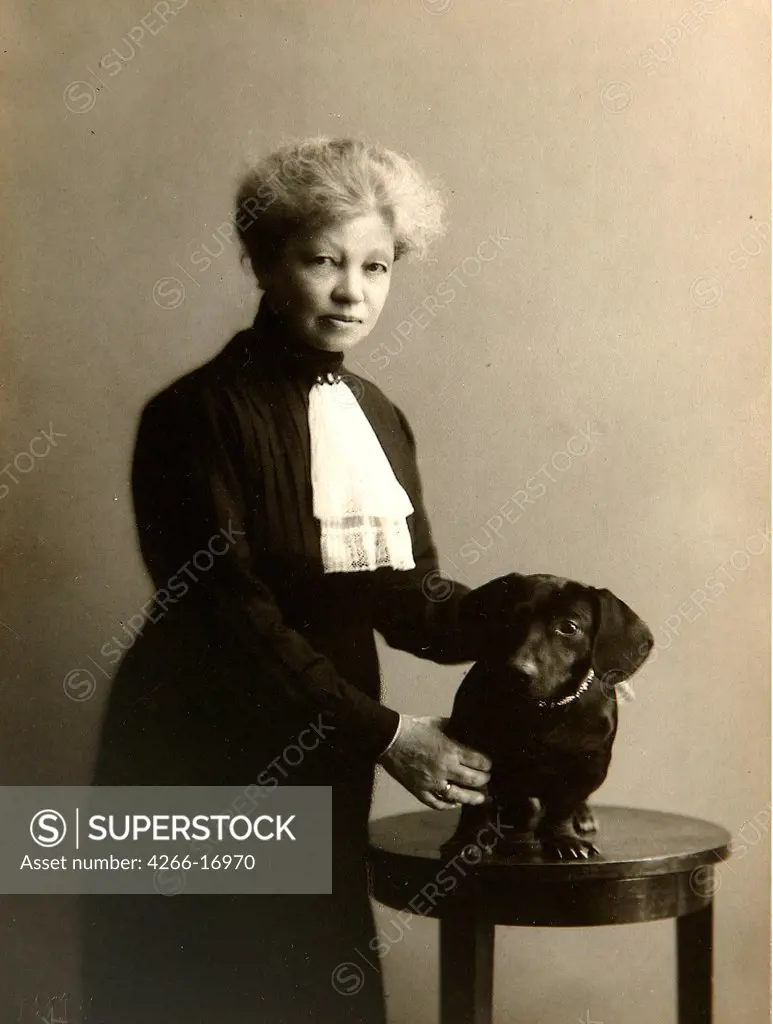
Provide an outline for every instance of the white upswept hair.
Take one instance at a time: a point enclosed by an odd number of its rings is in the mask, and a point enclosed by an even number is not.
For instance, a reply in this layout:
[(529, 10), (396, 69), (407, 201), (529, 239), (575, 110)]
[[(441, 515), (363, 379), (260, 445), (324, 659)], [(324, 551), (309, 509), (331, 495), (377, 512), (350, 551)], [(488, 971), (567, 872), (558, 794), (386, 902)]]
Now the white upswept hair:
[(395, 243), (395, 259), (408, 255), (421, 259), (426, 257), (430, 242), (442, 233), (445, 202), (439, 188), (433, 185), (413, 161), (382, 146), (355, 139), (318, 137), (288, 144), (273, 152), (248, 171), (240, 185), (236, 202), (236, 227), (245, 252), (255, 269), (269, 266), (280, 254), (287, 240), (298, 231), (312, 230), (339, 220), (373, 212), (381, 214), (393, 232)]

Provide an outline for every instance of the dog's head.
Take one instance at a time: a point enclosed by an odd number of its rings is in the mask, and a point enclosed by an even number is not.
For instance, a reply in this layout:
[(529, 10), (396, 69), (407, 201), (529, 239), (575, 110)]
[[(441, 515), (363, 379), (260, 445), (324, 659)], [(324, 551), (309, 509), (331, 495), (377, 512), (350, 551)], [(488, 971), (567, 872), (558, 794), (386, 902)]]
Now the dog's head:
[(507, 677), (523, 687), (524, 695), (536, 700), (550, 700), (565, 691), (568, 684), (578, 682), (590, 667), (611, 695), (616, 685), (631, 676), (643, 664), (653, 645), (652, 635), (645, 623), (623, 602), (608, 590), (591, 587), (571, 580), (544, 574), (526, 576), (511, 574), (491, 581), (466, 596), (462, 603), (463, 623), (473, 638), (477, 659), (489, 664), (507, 666)]

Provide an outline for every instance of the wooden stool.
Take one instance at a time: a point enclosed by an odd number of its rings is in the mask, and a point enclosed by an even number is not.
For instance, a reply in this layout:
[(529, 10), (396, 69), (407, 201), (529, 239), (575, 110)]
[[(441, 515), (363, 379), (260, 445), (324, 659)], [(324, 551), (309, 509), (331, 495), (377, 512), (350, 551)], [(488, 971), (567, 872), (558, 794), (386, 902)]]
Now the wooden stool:
[[(712, 1017), (712, 965), (713, 897), (717, 889), (713, 865), (729, 856), (730, 835), (725, 829), (706, 821), (668, 813), (609, 806), (593, 806), (599, 825), (598, 842), (603, 856), (595, 860), (543, 860), (538, 853), (519, 855), (483, 857), (478, 847), (467, 847), (464, 853), (442, 854), (440, 847), (454, 833), (459, 812), (422, 811), (371, 821), (370, 872), (372, 895), (386, 906), (440, 919), (440, 1017), (442, 1024), (491, 1024), (495, 925), (566, 927), (635, 923), (675, 917), (677, 936), (678, 1024), (710, 1024)], [(497, 839), (491, 832), (482, 841)]]

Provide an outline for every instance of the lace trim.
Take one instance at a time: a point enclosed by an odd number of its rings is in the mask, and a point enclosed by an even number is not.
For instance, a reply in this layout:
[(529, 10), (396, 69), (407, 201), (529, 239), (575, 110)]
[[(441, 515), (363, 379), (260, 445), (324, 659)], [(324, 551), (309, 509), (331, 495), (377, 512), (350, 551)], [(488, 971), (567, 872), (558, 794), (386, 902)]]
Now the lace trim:
[(404, 570), (415, 567), (409, 530), (405, 519), (387, 519), (363, 516), (321, 521), (321, 544), (323, 563), (326, 572), (345, 572), (372, 571), (378, 568), (387, 567)]

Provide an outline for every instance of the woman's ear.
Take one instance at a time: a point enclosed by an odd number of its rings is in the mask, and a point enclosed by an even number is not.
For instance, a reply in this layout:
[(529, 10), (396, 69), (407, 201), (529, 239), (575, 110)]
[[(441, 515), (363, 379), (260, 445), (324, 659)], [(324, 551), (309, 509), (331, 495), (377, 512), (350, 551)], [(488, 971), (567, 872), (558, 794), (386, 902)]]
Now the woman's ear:
[(615, 683), (631, 677), (644, 663), (654, 644), (654, 639), (647, 625), (623, 602), (607, 589), (595, 589), (598, 606), (598, 622), (592, 652), (592, 666), (595, 673), (600, 679), (614, 677)]

